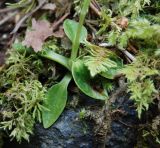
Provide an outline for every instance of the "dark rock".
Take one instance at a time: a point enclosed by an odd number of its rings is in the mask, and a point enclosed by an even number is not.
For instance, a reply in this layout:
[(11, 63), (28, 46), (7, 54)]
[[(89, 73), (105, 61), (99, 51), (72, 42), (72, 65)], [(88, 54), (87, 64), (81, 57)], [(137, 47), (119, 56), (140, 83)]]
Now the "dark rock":
[(92, 142), (93, 144), (93, 138), (92, 134), (91, 125), (87, 124), (83, 121), (78, 120), (78, 115), (79, 111), (75, 111), (71, 109), (65, 111), (64, 112), (57, 122), (54, 125), (48, 129), (44, 129), (42, 125), (36, 125), (35, 130), (35, 135), (30, 138), (30, 143), (24, 142), (23, 142), (20, 144), (19, 144), (14, 141), (9, 143), (7, 141), (4, 147), (6, 148), (10, 147), (23, 148), (91, 148), (93, 147)]
[[(95, 138), (93, 132), (93, 125), (94, 125), (93, 121), (84, 121), (78, 119), (79, 115), (79, 109), (74, 110), (69, 108), (67, 109), (66, 109), (58, 120), (53, 126), (48, 129), (44, 129), (42, 125), (38, 124), (35, 127), (35, 132), (34, 136), (31, 136), (30, 141), (30, 143), (24, 142), (20, 144), (16, 143), (15, 141), (11, 142), (6, 141), (5, 144), (4, 148), (14, 147), (19, 148), (97, 148), (94, 144)], [(127, 99), (130, 97), (127, 95), (122, 95), (124, 96), (119, 96), (114, 105), (115, 108), (118, 108), (125, 111), (125, 115), (119, 116), (118, 119), (112, 121), (111, 128), (111, 134), (107, 136), (106, 143), (106, 148), (132, 148), (135, 146), (137, 138), (137, 132), (135, 128), (133, 128), (136, 123), (137, 125), (137, 116), (134, 108), (129, 106), (133, 106), (133, 102)], [(88, 101), (91, 99), (86, 100)], [(85, 102), (82, 103), (86, 104)], [(90, 104), (89, 102), (87, 103)]]
[(5, 52), (0, 52), (0, 65), (1, 67), (4, 63), (5, 57)]
[(129, 97), (129, 96), (124, 94), (121, 96), (119, 96), (114, 105), (116, 105), (113, 107), (117, 107), (119, 109), (124, 111), (125, 112), (124, 115), (119, 115), (118, 119), (117, 120), (113, 120), (111, 124), (111, 133), (108, 137), (106, 141), (106, 147), (109, 148), (134, 148), (137, 142), (137, 135), (138, 133), (137, 128), (135, 128), (139, 121), (138, 121), (137, 117), (137, 113), (133, 107), (134, 105), (133, 101), (132, 101), (128, 99)]

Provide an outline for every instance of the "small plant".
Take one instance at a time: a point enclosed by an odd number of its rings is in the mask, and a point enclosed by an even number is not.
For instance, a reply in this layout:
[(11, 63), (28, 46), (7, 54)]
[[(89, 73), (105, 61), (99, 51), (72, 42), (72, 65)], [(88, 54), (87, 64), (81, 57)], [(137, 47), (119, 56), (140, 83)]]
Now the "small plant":
[(122, 71), (122, 73), (124, 73), (128, 81), (128, 90), (131, 94), (131, 99), (133, 99), (137, 108), (138, 116), (140, 119), (143, 110), (148, 110), (150, 104), (153, 103), (154, 97), (158, 92), (158, 90), (156, 90), (155, 85), (153, 81), (153, 76), (158, 75), (159, 75), (159, 71), (157, 66), (158, 66), (160, 61), (157, 59), (149, 57), (149, 55), (145, 53), (141, 53), (141, 55), (137, 56), (137, 60), (135, 61), (131, 64), (126, 66)]
[(23, 138), (29, 141), (29, 135), (33, 133), (33, 128), (35, 121), (37, 121), (41, 122), (41, 113), (43, 109), (46, 109), (42, 104), (45, 99), (46, 90), (38, 80), (38, 76), (42, 67), (42, 63), (40, 59), (36, 59), (37, 55), (31, 55), (27, 56), (26, 53), (21, 54), (15, 51), (11, 50), (9, 53), (9, 58), (7, 59), (5, 67), (4, 66), (0, 72), (0, 91), (1, 89), (0, 96), (0, 128), (6, 130), (10, 133), (10, 137), (12, 138), (16, 138), (18, 142), (21, 142)]
[[(46, 95), (46, 99), (44, 102), (44, 106), (50, 110), (46, 111), (48, 110), (43, 111), (43, 124), (45, 128), (50, 127), (58, 118), (64, 109), (67, 99), (67, 88), (70, 81), (72, 77), (79, 89), (84, 93), (92, 98), (102, 100), (106, 100), (108, 97), (106, 86), (103, 81), (101, 77), (112, 79), (117, 73), (117, 69), (120, 69), (122, 67), (122, 63), (116, 54), (108, 49), (98, 47), (98, 46), (94, 45), (87, 41), (87, 31), (83, 24), (85, 17), (87, 13), (90, 2), (90, 0), (84, 0), (79, 22), (80, 23), (67, 19), (65, 20), (63, 26), (64, 26), (64, 30), (68, 38), (71, 40), (72, 44), (71, 57), (69, 58), (61, 55), (48, 48), (46, 48), (37, 53), (41, 56), (57, 62), (62, 65), (68, 69), (68, 73), (64, 77), (58, 84), (52, 86), (48, 91)], [(87, 47), (90, 54), (81, 58), (78, 57), (78, 52), (80, 43)], [(97, 82), (99, 83), (99, 89), (96, 89), (93, 82), (96, 78), (96, 76), (99, 77)], [(97, 58), (99, 62), (96, 66)]]
[[(159, 47), (160, 43), (160, 21), (159, 17), (160, 3), (150, 0), (99, 0), (95, 1), (87, 0), (75, 0), (74, 2), (68, 1), (67, 7), (59, 8), (66, 2), (62, 1), (55, 1), (56, 8), (53, 12), (35, 15), (40, 20), (32, 19), (31, 27), (28, 27), (22, 43), (13, 44), (14, 51), (10, 51), (9, 56), (4, 67), (0, 68), (0, 102), (1, 118), (0, 127), (5, 130), (9, 131), (11, 137), (16, 138), (20, 143), (22, 139), (29, 140), (29, 135), (32, 134), (34, 123), (43, 121), (44, 128), (48, 128), (55, 123), (65, 108), (67, 101), (68, 87), (72, 79), (81, 92), (90, 97), (106, 103), (109, 98), (109, 93), (113, 88), (111, 81), (115, 78), (119, 79), (124, 74), (127, 80), (129, 97), (134, 101), (138, 113), (138, 117), (141, 118), (143, 111), (148, 110), (151, 104), (159, 97), (159, 93), (160, 51)], [(12, 8), (17, 8), (22, 10), (21, 12), (27, 13), (26, 17), (30, 16), (34, 13), (46, 3), (48, 8), (52, 6), (52, 1), (38, 0), (21, 0), (14, 4), (7, 4)], [(106, 115), (109, 108), (107, 103), (102, 112), (101, 108), (97, 115), (92, 114), (96, 116), (97, 124), (101, 124), (102, 120), (108, 120), (108, 118), (101, 118), (102, 113)], [(69, 19), (63, 19), (69, 16), (71, 19), (71, 12), (75, 10), (76, 11), (73, 17), (79, 16), (79, 22)], [(153, 137), (159, 142), (159, 133), (155, 132), (158, 128), (147, 133), (149, 136), (154, 131)], [(66, 68), (62, 74), (58, 71), (62, 68), (54, 68), (59, 64)], [(86, 110), (82, 109), (79, 115), (81, 119), (85, 118)], [(62, 49), (60, 43), (64, 47), (67, 41), (69, 48)], [(52, 25), (48, 21), (43, 19), (56, 20)], [(55, 82), (58, 77), (54, 77), (57, 69), (59, 81)], [(70, 41), (69, 44), (67, 38), (59, 39), (65, 34)], [(53, 73), (46, 69), (49, 64), (53, 65), (49, 68)], [(95, 13), (101, 18), (96, 21)], [(91, 13), (87, 14), (90, 5)], [(85, 23), (88, 28), (87, 29), (82, 25)], [(63, 22), (63, 28), (59, 25)], [(105, 124), (106, 129), (109, 125)], [(86, 14), (88, 19), (85, 20)], [(106, 134), (106, 130), (102, 129)]]
[[(103, 51), (103, 49), (99, 49), (100, 51), (96, 50), (97, 46), (93, 45), (86, 40), (87, 38), (87, 31), (83, 26), (84, 18), (87, 13), (90, 1), (91, 0), (84, 0), (83, 7), (80, 15), (80, 19), (79, 23), (75, 22), (71, 20), (65, 20), (64, 23), (64, 30), (69, 39), (71, 40), (72, 44), (71, 58), (69, 59), (60, 55), (58, 55), (52, 51), (49, 51), (43, 50), (41, 54), (43, 56), (51, 59), (57, 62), (58, 62), (67, 68), (70, 72), (63, 78), (61, 82), (57, 84), (50, 88), (47, 94), (47, 98), (45, 102), (46, 107), (51, 111), (44, 111), (43, 114), (43, 123), (45, 128), (49, 127), (55, 122), (62, 112), (66, 104), (67, 98), (67, 87), (72, 77), (80, 90), (87, 95), (93, 98), (102, 100), (106, 100), (108, 96), (107, 91), (104, 87), (101, 80), (101, 90), (96, 90), (92, 84), (93, 78), (96, 75), (102, 72), (106, 72), (106, 78), (107, 76), (107, 72), (108, 68), (119, 68), (114, 60), (108, 59), (114, 57), (116, 60), (117, 56), (115, 54), (110, 51), (106, 49), (106, 52)], [(77, 58), (78, 54), (78, 51), (80, 43), (84, 44), (86, 46), (91, 49), (91, 56), (85, 57), (85, 61), (81, 58)], [(105, 57), (102, 59), (99, 59), (100, 63), (97, 66), (93, 64), (96, 63), (95, 55), (96, 56), (98, 57), (103, 56)], [(93, 65), (99, 70), (93, 70), (92, 64)], [(98, 68), (98, 66), (103, 64), (105, 62), (104, 66)], [(88, 70), (88, 68), (90, 70), (90, 74)], [(90, 62), (89, 61), (90, 58)]]
[(34, 9), (38, 2), (37, 0), (20, 0), (19, 2), (15, 3), (11, 4), (13, 3), (5, 3), (9, 6), (7, 7), (14, 8), (21, 8), (23, 13), (27, 13), (33, 9)]
[(42, 106), (42, 103), (45, 99), (45, 94), (46, 90), (42, 86), (40, 82), (36, 80), (27, 80), (22, 83), (21, 82), (17, 83), (17, 82), (12, 84), (12, 87), (5, 92), (0, 94), (1, 104), (2, 105), (3, 103), (3, 106), (1, 106), (2, 121), (0, 123), (0, 127), (11, 132), (10, 137), (14, 137), (18, 140), (17, 141), (21, 142), (22, 138), (29, 140), (29, 134), (32, 134), (34, 122), (37, 121), (41, 122), (41, 111), (46, 108)]

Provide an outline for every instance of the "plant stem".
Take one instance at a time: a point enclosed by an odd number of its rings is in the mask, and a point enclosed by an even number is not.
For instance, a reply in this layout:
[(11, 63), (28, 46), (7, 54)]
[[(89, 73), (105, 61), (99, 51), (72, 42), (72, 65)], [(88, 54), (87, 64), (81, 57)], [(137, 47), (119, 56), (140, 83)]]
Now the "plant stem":
[(80, 38), (81, 32), (85, 17), (88, 11), (89, 5), (91, 0), (84, 0), (83, 5), (83, 7), (81, 11), (80, 16), (79, 23), (77, 31), (76, 36), (72, 45), (71, 59), (73, 60), (76, 59), (77, 56), (80, 43)]

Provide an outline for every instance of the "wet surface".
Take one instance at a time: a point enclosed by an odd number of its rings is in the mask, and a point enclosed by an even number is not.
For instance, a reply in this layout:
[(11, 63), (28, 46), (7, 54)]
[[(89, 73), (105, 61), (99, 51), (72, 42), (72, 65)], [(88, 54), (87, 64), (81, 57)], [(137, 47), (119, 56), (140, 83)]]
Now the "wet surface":
[[(36, 125), (35, 129), (34, 136), (31, 136), (30, 141), (30, 143), (24, 142), (21, 144), (16, 143), (15, 141), (11, 142), (6, 141), (4, 148), (12, 147), (21, 148), (94, 148), (94, 141), (93, 126), (94, 124), (90, 121), (87, 122), (82, 120), (79, 120), (79, 113), (80, 109), (68, 109), (64, 111), (62, 115), (58, 120), (52, 127), (48, 129), (44, 129), (42, 125)], [(133, 106), (133, 102), (129, 100), (128, 99), (128, 95), (123, 94), (123, 95), (118, 98), (114, 105), (114, 108), (118, 108), (124, 111), (125, 113), (124, 115), (120, 115), (112, 121), (111, 126), (111, 134), (107, 136), (106, 144), (106, 148), (132, 148), (135, 146), (137, 138), (137, 131), (138, 130), (133, 127), (138, 123), (137, 118), (137, 116), (135, 110), (132, 106)], [(91, 100), (92, 104), (92, 106), (95, 102)], [(89, 102), (87, 99), (88, 104), (89, 106)]]

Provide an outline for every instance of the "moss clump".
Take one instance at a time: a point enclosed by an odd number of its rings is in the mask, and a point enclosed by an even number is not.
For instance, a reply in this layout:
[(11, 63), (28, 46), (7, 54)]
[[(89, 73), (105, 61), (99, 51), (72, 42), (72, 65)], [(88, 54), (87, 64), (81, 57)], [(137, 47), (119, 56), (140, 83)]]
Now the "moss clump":
[(8, 130), (10, 134), (10, 137), (15, 138), (20, 142), (23, 139), (29, 140), (29, 134), (32, 134), (33, 128), (35, 121), (37, 121), (41, 122), (41, 111), (46, 108), (42, 107), (42, 103), (45, 98), (46, 88), (42, 86), (41, 82), (38, 79), (39, 76), (43, 67), (43, 62), (34, 55), (27, 56), (27, 54), (25, 53), (21, 54), (17, 52), (13, 51), (11, 51), (7, 60), (6, 63), (5, 67), (2, 68), (0, 72), (0, 91), (1, 89), (0, 98), (0, 128), (5, 129), (3, 130)]
[(158, 57), (154, 56), (154, 54), (152, 55), (145, 53), (141, 53), (138, 57), (137, 55), (137, 60), (133, 62), (133, 63), (126, 66), (122, 71), (126, 76), (128, 83), (128, 90), (131, 94), (131, 99), (133, 99), (137, 108), (139, 118), (140, 118), (143, 110), (148, 110), (150, 104), (153, 103), (154, 99), (156, 99), (156, 95), (158, 95), (158, 89), (156, 85), (156, 84), (158, 81), (156, 83), (154, 82), (156, 77), (154, 77), (159, 75), (159, 65), (160, 61)]

